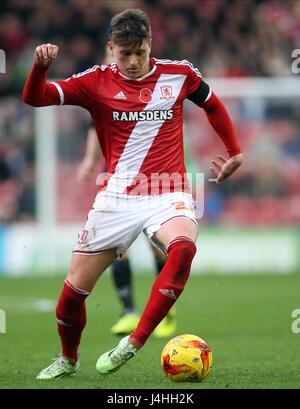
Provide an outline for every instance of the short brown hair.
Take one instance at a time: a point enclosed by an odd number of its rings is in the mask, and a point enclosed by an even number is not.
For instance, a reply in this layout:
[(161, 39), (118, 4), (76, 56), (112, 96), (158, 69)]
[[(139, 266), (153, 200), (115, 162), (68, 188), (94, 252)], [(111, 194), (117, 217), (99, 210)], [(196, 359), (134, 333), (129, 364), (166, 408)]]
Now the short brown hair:
[(148, 18), (147, 14), (140, 9), (128, 9), (114, 16), (111, 21), (109, 29), (109, 40), (110, 40), (118, 45), (127, 45), (140, 46), (145, 38), (149, 44), (151, 37), (151, 29), (149, 17)]

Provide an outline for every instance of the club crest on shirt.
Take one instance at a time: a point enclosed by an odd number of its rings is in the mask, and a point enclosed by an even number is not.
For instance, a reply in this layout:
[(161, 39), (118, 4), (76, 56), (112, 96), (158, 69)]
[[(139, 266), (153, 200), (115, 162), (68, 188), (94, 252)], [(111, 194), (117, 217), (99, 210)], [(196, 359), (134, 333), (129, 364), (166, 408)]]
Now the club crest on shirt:
[(164, 85), (160, 87), (162, 97), (161, 95), (160, 99), (169, 100), (167, 99), (172, 99), (176, 98), (172, 95), (172, 86), (168, 85)]
[(140, 90), (140, 93), (139, 98), (141, 102), (146, 103), (147, 103), (151, 102), (152, 98), (152, 91), (148, 88), (144, 88)]

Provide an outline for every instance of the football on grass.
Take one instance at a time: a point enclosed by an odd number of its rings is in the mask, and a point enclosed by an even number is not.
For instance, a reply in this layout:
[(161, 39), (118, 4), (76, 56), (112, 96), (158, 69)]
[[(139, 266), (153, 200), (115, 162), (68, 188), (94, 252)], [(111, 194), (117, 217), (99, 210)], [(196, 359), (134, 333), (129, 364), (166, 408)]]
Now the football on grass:
[(207, 376), (212, 366), (212, 353), (211, 349), (205, 340), (197, 336), (189, 334), (185, 334), (183, 335), (177, 336), (169, 341), (164, 348), (161, 355), (161, 363), (163, 371), (168, 378), (175, 382), (200, 382)]

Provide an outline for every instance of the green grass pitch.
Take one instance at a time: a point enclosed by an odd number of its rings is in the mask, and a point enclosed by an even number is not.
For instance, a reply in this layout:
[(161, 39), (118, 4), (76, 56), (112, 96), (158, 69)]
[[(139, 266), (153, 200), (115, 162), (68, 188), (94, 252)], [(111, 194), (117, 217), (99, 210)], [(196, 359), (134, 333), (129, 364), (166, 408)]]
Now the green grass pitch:
[[(184, 293), (177, 303), (178, 328), (175, 334), (192, 333), (205, 339), (211, 346), (213, 353), (213, 368), (209, 376), (201, 383), (174, 384), (163, 375), (160, 365), (160, 354), (167, 339), (158, 339), (152, 336), (135, 358), (117, 372), (107, 376), (100, 376), (94, 368), (98, 355), (116, 345), (118, 339), (110, 334), (110, 328), (118, 317), (120, 307), (108, 273), (105, 273), (87, 302), (88, 323), (83, 335), (80, 349), (81, 367), (79, 372), (73, 376), (52, 381), (36, 381), (35, 376), (43, 367), (47, 366), (60, 351), (54, 314), (55, 304), (63, 284), (63, 277), (0, 278), (0, 308), (6, 312), (6, 334), (0, 334), (0, 388), (57, 388), (61, 389), (80, 388), (120, 389), (125, 388), (185, 389), (264, 388), (300, 388), (300, 369), (299, 352), (300, 334), (294, 334), (291, 329), (292, 321), (291, 312), (300, 307), (300, 274), (277, 276), (258, 275), (254, 276), (191, 276)], [(140, 312), (147, 300), (153, 279), (151, 275), (136, 275), (134, 281), (135, 299)], [(47, 309), (47, 303), (36, 299), (54, 300)]]

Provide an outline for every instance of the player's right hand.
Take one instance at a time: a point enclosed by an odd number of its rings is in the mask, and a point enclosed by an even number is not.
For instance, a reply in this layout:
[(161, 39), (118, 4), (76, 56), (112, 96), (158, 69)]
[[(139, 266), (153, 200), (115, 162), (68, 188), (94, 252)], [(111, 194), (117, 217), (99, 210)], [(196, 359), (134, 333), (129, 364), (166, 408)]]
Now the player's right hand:
[(227, 159), (220, 155), (219, 154), (218, 158), (220, 162), (215, 161), (217, 160), (212, 160), (211, 162), (214, 166), (209, 167), (211, 172), (212, 172), (215, 177), (216, 178), (212, 178), (208, 179), (208, 182), (212, 183), (219, 184), (225, 179), (227, 178), (237, 170), (242, 163), (243, 159), (243, 154), (241, 153), (236, 155), (235, 155)]
[(59, 48), (57, 45), (49, 44), (43, 44), (36, 47), (35, 52), (35, 63), (42, 66), (49, 67), (52, 63), (57, 57)]

